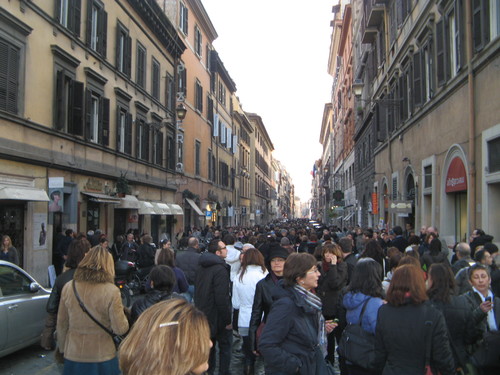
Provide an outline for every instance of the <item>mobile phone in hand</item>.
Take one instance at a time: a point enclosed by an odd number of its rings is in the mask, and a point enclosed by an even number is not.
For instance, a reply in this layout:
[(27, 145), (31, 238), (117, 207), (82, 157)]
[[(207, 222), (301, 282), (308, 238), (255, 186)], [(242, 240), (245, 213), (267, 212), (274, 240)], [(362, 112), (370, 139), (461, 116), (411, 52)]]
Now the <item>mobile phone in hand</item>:
[(486, 297), (485, 300), (485, 302), (491, 302), (492, 300), (492, 298), (490, 297)]

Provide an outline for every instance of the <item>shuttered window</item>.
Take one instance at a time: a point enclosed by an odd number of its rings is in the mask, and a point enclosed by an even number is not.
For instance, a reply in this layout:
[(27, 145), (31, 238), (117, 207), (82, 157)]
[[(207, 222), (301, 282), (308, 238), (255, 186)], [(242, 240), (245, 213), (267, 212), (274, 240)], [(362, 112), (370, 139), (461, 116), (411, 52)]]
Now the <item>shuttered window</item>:
[(169, 132), (167, 135), (167, 168), (171, 170), (175, 169), (175, 165), (176, 161), (175, 156), (175, 145), (173, 133)]
[(74, 33), (78, 37), (80, 34), (81, 10), (81, 0), (55, 0), (55, 12), (56, 20), (63, 26)]
[(116, 47), (116, 66), (117, 70), (121, 72), (130, 77), (131, 73), (131, 49), (132, 41), (130, 36), (128, 30), (119, 23), (117, 24)]
[(106, 58), (107, 40), (107, 14), (104, 10), (104, 5), (100, 2), (96, 0), (88, 0), (86, 31), (86, 42), (89, 47)]
[(160, 97), (160, 64), (157, 60), (153, 59), (152, 61), (151, 88), (152, 86), (151, 92), (152, 96), (159, 101)]
[(57, 70), (56, 77), (56, 83), (55, 104), (54, 108), (55, 114), (55, 119), (54, 124), (56, 129), (74, 135), (83, 136), (83, 120), (84, 98), (84, 83), (74, 80), (70, 74), (65, 69)]
[(197, 110), (202, 113), (203, 111), (203, 89), (200, 82), (198, 81), (197, 80), (195, 85), (196, 95), (195, 102), (196, 110)]
[(146, 50), (143, 46), (138, 43), (137, 46), (137, 60), (136, 77), (136, 81), (137, 85), (143, 88), (145, 88), (146, 76)]
[(179, 15), (180, 13), (179, 26), (180, 28), (185, 35), (188, 35), (188, 9), (184, 3), (180, 2), (180, 10)]
[(19, 83), (20, 79), (19, 75), (20, 57), (20, 50), (3, 39), (0, 39), (0, 110), (6, 111), (11, 113), (18, 114), (19, 108), (18, 109), (19, 101)]

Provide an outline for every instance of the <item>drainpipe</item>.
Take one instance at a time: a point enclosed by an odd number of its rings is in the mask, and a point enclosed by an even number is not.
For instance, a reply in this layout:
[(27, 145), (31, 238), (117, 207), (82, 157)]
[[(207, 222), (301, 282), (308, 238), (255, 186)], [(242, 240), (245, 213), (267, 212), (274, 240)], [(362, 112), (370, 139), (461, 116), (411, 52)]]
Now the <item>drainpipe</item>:
[(475, 140), (475, 102), (474, 79), (474, 74), (472, 65), (473, 51), (472, 24), (472, 4), (471, 0), (467, 0), (465, 13), (466, 17), (466, 53), (467, 65), (469, 100), (469, 143), (468, 148), (469, 176), (468, 197), (469, 201), (468, 210), (468, 214), (469, 232), (467, 236), (476, 228), (476, 212), (475, 208), (476, 204), (476, 175)]

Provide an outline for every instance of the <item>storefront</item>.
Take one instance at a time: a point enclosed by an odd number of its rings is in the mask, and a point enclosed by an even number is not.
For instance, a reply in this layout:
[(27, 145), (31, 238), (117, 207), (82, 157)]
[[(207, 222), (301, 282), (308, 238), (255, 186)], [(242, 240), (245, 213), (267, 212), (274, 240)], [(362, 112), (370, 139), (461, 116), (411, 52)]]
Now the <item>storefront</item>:
[(448, 220), (452, 222), (451, 233), (454, 237), (456, 242), (464, 241), (467, 242), (467, 220), (468, 216), (467, 189), (467, 177), (465, 165), (459, 156), (454, 156), (451, 160), (447, 169), (445, 184), (446, 201), (448, 210), (446, 212), (450, 213)]

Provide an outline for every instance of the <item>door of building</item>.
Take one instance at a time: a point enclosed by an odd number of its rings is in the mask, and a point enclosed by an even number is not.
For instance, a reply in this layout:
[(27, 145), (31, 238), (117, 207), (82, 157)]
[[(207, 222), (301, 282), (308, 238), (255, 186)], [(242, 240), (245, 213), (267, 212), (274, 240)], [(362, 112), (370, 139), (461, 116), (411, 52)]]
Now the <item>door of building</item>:
[(16, 249), (19, 257), (20, 267), (23, 267), (24, 229), (24, 211), (25, 207), (24, 203), (19, 204), (0, 201), (0, 237), (7, 234), (11, 239), (13, 245)]

